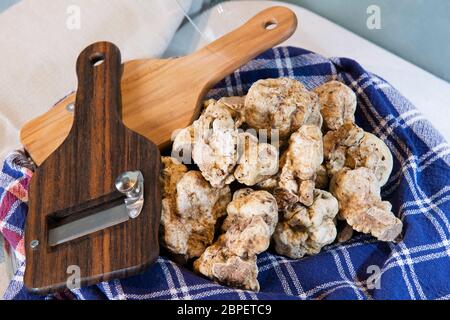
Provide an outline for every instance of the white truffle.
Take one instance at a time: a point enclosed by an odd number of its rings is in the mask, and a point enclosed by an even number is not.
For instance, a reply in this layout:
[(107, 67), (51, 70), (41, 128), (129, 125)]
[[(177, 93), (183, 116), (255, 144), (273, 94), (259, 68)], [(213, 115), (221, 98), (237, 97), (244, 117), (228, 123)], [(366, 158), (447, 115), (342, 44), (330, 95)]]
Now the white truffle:
[(244, 111), (246, 97), (244, 96), (233, 96), (229, 97), (224, 97), (220, 99), (219, 99), (217, 103), (222, 104), (234, 112), (233, 117), (234, 118), (236, 127), (240, 127), (245, 121), (245, 109)]
[(240, 198), (248, 195), (254, 192), (255, 191), (251, 188), (242, 188), (237, 190), (233, 193), (232, 200), (236, 200)]
[(322, 164), (318, 169), (316, 172), (315, 186), (317, 189), (328, 190), (329, 183), (329, 179), (327, 171), (325, 166)]
[(297, 130), (304, 124), (312, 124), (321, 127), (322, 123), (322, 118), (320, 114), (320, 109), (319, 100), (316, 94), (307, 90), (302, 83), (293, 79), (284, 78), (271, 79), (259, 80), (252, 85), (246, 97), (245, 104), (245, 118), (248, 125), (255, 129), (268, 129), (271, 133), (277, 128), (280, 139), (288, 138), (291, 133)]
[(218, 241), (206, 249), (202, 256), (194, 262), (194, 270), (214, 280), (227, 285), (248, 290), (259, 291), (259, 284), (257, 278), (258, 271), (256, 263), (256, 255), (266, 250), (269, 246), (271, 237), (278, 221), (278, 208), (275, 198), (269, 193), (265, 191), (257, 191), (251, 192), (248, 188), (237, 193), (227, 207), (227, 216), (222, 227), (224, 234), (219, 237)]
[(182, 177), (188, 170), (188, 169), (184, 164), (180, 163), (177, 159), (170, 157), (161, 157), (162, 166), (160, 176), (159, 178), (162, 189), (162, 198), (170, 197), (176, 189), (176, 185)]
[(393, 158), (391, 152), (383, 141), (371, 133), (365, 132), (363, 137), (357, 146), (353, 146), (348, 149), (346, 163), (348, 167), (352, 169), (360, 167), (365, 167), (371, 170), (376, 176), (382, 187), (388, 180), (393, 168)]
[(370, 234), (378, 239), (382, 241), (393, 241), (400, 235), (402, 228), (402, 223), (391, 211), (392, 207), (389, 202), (381, 200), (380, 191), (380, 185), (378, 180), (374, 173), (368, 168), (363, 167), (353, 170), (346, 168), (338, 172), (333, 178), (330, 184), (330, 190), (339, 202), (339, 215), (355, 230), (361, 232)]
[(327, 132), (323, 139), (325, 166), (330, 177), (345, 167), (348, 148), (359, 144), (364, 135), (364, 131), (359, 127), (351, 123), (346, 123), (337, 130)]
[(192, 164), (192, 149), (194, 138), (194, 130), (192, 126), (190, 126), (180, 130), (176, 133), (172, 147), (171, 154), (171, 158), (173, 158), (184, 164)]
[(313, 194), (315, 186), (316, 173), (319, 169), (323, 161), (323, 146), (321, 129), (314, 125), (304, 125), (296, 132), (291, 136), (289, 146), (286, 155), (286, 161), (282, 169), (280, 177), (279, 187), (298, 197), (300, 202), (308, 206), (312, 204), (313, 200)]
[(215, 233), (217, 220), (225, 215), (227, 205), (231, 200), (231, 194), (228, 186), (221, 188), (213, 188), (203, 177), (200, 172), (196, 171), (183, 172), (180, 168), (171, 170), (169, 164), (174, 162), (171, 160), (165, 160), (166, 166), (162, 174), (163, 184), (163, 193), (160, 235), (162, 245), (168, 249), (172, 253), (183, 256), (185, 260), (200, 256), (208, 246), (213, 242)]
[(286, 162), (286, 156), (287, 152), (283, 152), (279, 157), (278, 166), (279, 169), (277, 173), (270, 177), (256, 184), (256, 188), (267, 191), (273, 194), (276, 188), (278, 188), (280, 175), (281, 173), (281, 168), (283, 168)]
[(282, 220), (278, 223), (273, 237), (275, 245), (275, 249), (277, 253), (296, 259), (300, 258), (307, 254), (311, 255), (319, 253), (322, 248), (335, 240), (337, 232), (334, 220), (338, 212), (338, 202), (330, 193), (325, 191), (316, 189), (314, 192), (314, 202), (310, 207), (306, 207), (298, 203), (284, 212)]
[[(268, 231), (272, 234), (278, 219), (278, 207), (275, 199), (269, 192), (261, 190), (250, 192), (251, 189), (247, 188), (236, 191), (233, 197), (233, 201), (228, 204), (227, 209), (227, 216), (223, 224), (229, 226), (240, 223), (247, 224), (256, 217), (261, 217), (262, 219), (269, 227)], [(221, 228), (226, 232), (227, 228)]]
[(244, 188), (236, 191), (233, 195), (233, 199), (227, 207), (227, 215), (223, 223), (221, 228), (224, 233), (232, 226), (235, 225), (238, 229), (249, 224), (254, 217), (260, 217), (269, 228), (267, 231), (272, 234), (278, 219), (278, 214), (273, 213), (278, 210), (278, 208), (276, 200), (271, 194), (266, 191), (261, 190), (259, 191), (255, 191), (250, 188)]
[(278, 169), (278, 152), (276, 147), (267, 143), (259, 143), (257, 138), (253, 135), (249, 133), (239, 133), (239, 149), (240, 157), (234, 173), (234, 175), (237, 181), (248, 186), (252, 186), (269, 178), (277, 173)]
[(393, 159), (389, 149), (384, 142), (372, 134), (365, 132), (360, 128), (354, 124), (350, 123), (346, 123), (337, 130), (328, 132), (324, 138), (324, 151), (325, 163), (329, 177), (346, 167), (352, 169), (363, 167), (370, 169), (377, 177), (381, 185), (386, 183), (392, 171), (393, 165)]
[(192, 158), (194, 162), (199, 168), (203, 176), (214, 188), (220, 188), (234, 181), (233, 171), (237, 163), (237, 157), (236, 148), (238, 141), (238, 133), (237, 129), (240, 122), (240, 117), (239, 113), (229, 108), (223, 103), (219, 102), (209, 101), (208, 106), (198, 120), (194, 121), (193, 125), (179, 132), (175, 138), (173, 154), (183, 154), (183, 159), (186, 159), (186, 153), (192, 153)]
[(212, 99), (207, 100), (203, 102), (203, 109), (201, 115), (211, 106), (216, 104), (222, 107), (225, 107), (229, 109), (237, 127), (240, 127), (245, 121), (244, 107), (245, 101), (246, 96), (231, 96), (229, 97), (223, 97), (218, 100)]
[(355, 118), (354, 116), (357, 104), (356, 94), (346, 85), (337, 81), (330, 81), (314, 89), (314, 92), (318, 95), (321, 106), (320, 111), (323, 118), (324, 129), (325, 131), (332, 130), (336, 130), (347, 122), (354, 122)]
[(258, 270), (256, 262), (256, 254), (248, 257), (240, 257), (235, 255), (229, 251), (224, 242), (225, 235), (222, 235), (213, 245), (209, 246), (200, 258), (195, 261), (193, 266), (195, 271), (202, 274), (211, 279), (225, 285), (232, 287), (246, 290), (259, 291), (260, 287), (257, 278), (258, 274)]

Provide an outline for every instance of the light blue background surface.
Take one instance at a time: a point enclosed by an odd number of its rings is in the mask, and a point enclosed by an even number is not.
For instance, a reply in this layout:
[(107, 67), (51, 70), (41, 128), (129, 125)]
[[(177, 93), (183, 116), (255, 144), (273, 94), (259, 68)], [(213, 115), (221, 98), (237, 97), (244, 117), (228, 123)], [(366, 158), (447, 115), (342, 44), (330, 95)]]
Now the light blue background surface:
[[(294, 3), (321, 15), (400, 56), (450, 82), (450, 0), (444, 0), (288, 0), (288, 2)], [(366, 23), (368, 16), (366, 12), (369, 5), (378, 5), (381, 10), (381, 30), (369, 30)]]
[(0, 12), (4, 10), (10, 6), (14, 4), (19, 2), (21, 0), (0, 0)]
[[(400, 56), (409, 61), (450, 82), (450, 0), (445, 0), (284, 0), (288, 2), (295, 3), (321, 15)], [(381, 10), (381, 30), (369, 30), (366, 23), (368, 16), (366, 12), (369, 5), (378, 5)], [(21, 0), (0, 0), (0, 12), (12, 5)], [(220, 1), (214, 0), (212, 4)]]

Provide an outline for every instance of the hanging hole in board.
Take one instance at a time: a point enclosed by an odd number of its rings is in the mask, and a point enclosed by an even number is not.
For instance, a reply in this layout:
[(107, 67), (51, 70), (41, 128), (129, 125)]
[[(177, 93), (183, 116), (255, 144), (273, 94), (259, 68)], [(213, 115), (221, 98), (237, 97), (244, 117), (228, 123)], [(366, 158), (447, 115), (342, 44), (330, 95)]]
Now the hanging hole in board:
[(99, 53), (92, 55), (90, 59), (91, 60), (91, 64), (95, 67), (99, 66), (104, 62), (105, 58), (103, 54)]
[(267, 30), (272, 30), (276, 28), (277, 26), (278, 25), (276, 20), (271, 20), (264, 23), (264, 28)]

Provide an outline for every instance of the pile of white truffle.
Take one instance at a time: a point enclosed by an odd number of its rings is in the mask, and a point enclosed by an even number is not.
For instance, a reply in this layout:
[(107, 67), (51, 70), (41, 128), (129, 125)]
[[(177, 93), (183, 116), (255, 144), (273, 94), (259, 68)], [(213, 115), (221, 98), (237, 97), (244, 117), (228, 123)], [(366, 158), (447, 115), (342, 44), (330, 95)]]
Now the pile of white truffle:
[[(351, 237), (350, 229), (370, 234), (382, 241), (394, 241), (401, 233), (402, 223), (391, 211), (391, 203), (381, 200), (380, 189), (386, 182), (392, 170), (392, 155), (384, 142), (355, 125), (356, 94), (348, 87), (337, 81), (330, 81), (310, 92), (298, 81), (286, 78), (260, 80), (253, 84), (246, 97), (225, 97), (219, 100), (208, 100), (199, 118), (190, 126), (178, 132), (174, 141), (171, 157), (164, 157), (161, 178), (163, 202), (160, 235), (162, 245), (173, 254), (183, 257), (184, 261), (192, 261), (195, 271), (217, 282), (237, 288), (259, 291), (256, 257), (272, 245), (277, 253), (295, 259), (319, 253), (322, 248), (337, 239), (336, 219), (345, 220), (348, 225), (338, 239), (344, 241)], [(187, 165), (192, 158), (195, 170), (190, 170)]]

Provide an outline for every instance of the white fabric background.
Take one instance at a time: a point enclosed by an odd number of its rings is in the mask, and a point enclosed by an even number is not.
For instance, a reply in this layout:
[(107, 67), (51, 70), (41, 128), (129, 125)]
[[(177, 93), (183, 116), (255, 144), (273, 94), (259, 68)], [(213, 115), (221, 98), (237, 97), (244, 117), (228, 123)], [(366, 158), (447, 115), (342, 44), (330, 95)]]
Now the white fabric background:
[[(84, 48), (95, 41), (108, 40), (120, 46), (123, 61), (137, 58), (156, 57), (163, 53), (184, 16), (179, 4), (186, 10), (190, 8), (192, 0), (27, 0), (23, 0), (0, 15), (0, 162), (8, 152), (19, 147), (19, 129), (27, 121), (43, 113), (61, 98), (77, 87), (75, 68), (76, 57)], [(78, 5), (81, 11), (81, 30), (68, 30), (66, 22), (69, 16), (67, 11), (68, 5)]]

